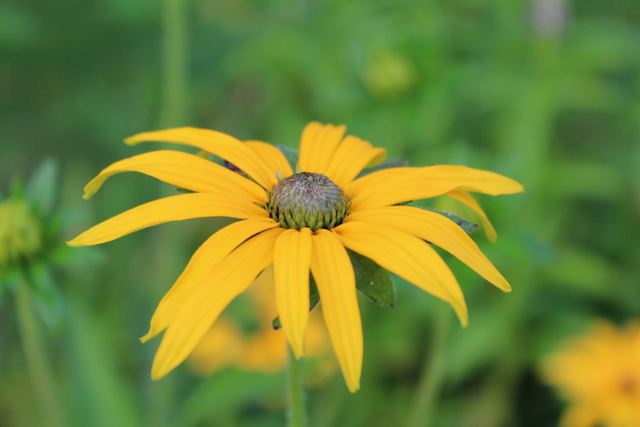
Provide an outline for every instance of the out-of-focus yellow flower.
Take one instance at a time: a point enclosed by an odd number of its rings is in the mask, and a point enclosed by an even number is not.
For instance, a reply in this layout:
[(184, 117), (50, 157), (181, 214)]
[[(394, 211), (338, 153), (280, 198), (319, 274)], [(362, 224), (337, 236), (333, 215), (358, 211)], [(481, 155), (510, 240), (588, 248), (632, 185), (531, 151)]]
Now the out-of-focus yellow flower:
[(16, 264), (22, 259), (27, 259), (35, 255), (40, 249), (42, 245), (42, 225), (39, 219), (32, 213), (28, 204), (23, 200), (16, 200), (8, 199), (0, 204), (0, 269), (8, 268)]
[(561, 393), (571, 404), (562, 419), (561, 426), (566, 427), (636, 427), (640, 426), (640, 323), (631, 324), (624, 330), (619, 330), (609, 323), (601, 323), (589, 334), (576, 338), (564, 349), (550, 356), (543, 365), (543, 378), (547, 383), (558, 387)]
[[(282, 330), (274, 330), (271, 324), (277, 313), (274, 296), (274, 283), (273, 268), (269, 267), (261, 274), (244, 294), (251, 299), (252, 318), (259, 323), (259, 329), (251, 333), (245, 332), (231, 316), (224, 315), (216, 322), (191, 355), (190, 361), (196, 372), (209, 374), (226, 367), (233, 366), (243, 370), (269, 372), (277, 372), (284, 368), (287, 351), (286, 338)], [(307, 356), (328, 356), (330, 352), (330, 341), (319, 310), (315, 310), (310, 314), (305, 345)], [(327, 369), (322, 369), (322, 374), (335, 369), (335, 360), (323, 357), (322, 360), (328, 360)]]

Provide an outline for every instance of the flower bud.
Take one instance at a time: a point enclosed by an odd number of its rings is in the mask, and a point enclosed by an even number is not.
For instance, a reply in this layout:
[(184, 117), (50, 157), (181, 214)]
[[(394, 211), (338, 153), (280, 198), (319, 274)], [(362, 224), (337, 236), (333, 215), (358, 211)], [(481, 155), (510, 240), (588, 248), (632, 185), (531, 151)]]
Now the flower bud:
[(5, 269), (17, 264), (21, 259), (30, 258), (38, 252), (42, 245), (42, 227), (40, 222), (37, 217), (32, 214), (28, 205), (25, 201), (19, 200), (18, 201), (10, 199), (0, 203), (0, 268)]

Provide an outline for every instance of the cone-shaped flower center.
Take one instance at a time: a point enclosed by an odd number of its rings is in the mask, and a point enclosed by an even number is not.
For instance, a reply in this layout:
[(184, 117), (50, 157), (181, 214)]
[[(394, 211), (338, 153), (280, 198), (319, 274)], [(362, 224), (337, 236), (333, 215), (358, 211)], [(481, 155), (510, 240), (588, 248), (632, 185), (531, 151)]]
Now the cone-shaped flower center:
[(269, 199), (265, 207), (271, 218), (280, 223), (283, 228), (300, 229), (304, 227), (308, 227), (315, 231), (322, 228), (329, 229), (341, 224), (349, 213), (350, 200), (339, 187), (323, 174), (301, 172), (288, 177), (277, 183), (270, 194)]

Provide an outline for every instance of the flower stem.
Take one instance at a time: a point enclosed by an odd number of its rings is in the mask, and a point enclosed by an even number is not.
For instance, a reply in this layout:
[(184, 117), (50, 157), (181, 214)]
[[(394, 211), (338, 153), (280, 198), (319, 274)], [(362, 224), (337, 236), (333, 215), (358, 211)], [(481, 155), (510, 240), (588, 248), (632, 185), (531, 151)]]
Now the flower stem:
[(287, 427), (307, 427), (307, 420), (305, 406), (305, 395), (302, 378), (303, 364), (303, 359), (297, 359), (290, 348), (288, 348), (287, 367), (287, 384), (286, 397), (288, 410), (287, 413)]
[(439, 394), (445, 378), (446, 362), (446, 346), (452, 323), (452, 316), (448, 306), (443, 306), (436, 315), (432, 345), (425, 361), (416, 393), (411, 415), (408, 419), (407, 427), (428, 427), (433, 421), (434, 411)]
[(164, 34), (163, 49), (163, 94), (161, 115), (160, 119), (162, 126), (168, 127), (183, 126), (187, 124), (187, 73), (186, 0), (164, 0), (163, 11), (163, 30)]
[(56, 393), (53, 379), (41, 340), (37, 316), (35, 312), (32, 299), (26, 282), (22, 279), (16, 288), (16, 305), (18, 326), (20, 331), (27, 369), (33, 388), (34, 393), (48, 426), (57, 427), (63, 427), (61, 410), (56, 399)]
[[(187, 74), (187, 12), (190, 2), (186, 0), (162, 0), (162, 79), (161, 107), (159, 117), (159, 128), (167, 128), (189, 125), (188, 87)], [(185, 238), (177, 229), (159, 228), (153, 236), (152, 244), (154, 269), (150, 276), (155, 278), (152, 283), (165, 284), (167, 277), (173, 277), (182, 260), (178, 257), (167, 255), (165, 248), (169, 245), (174, 248), (174, 253), (180, 253), (184, 246)], [(146, 386), (148, 390), (145, 394), (148, 399), (149, 415), (148, 424), (158, 427), (166, 427), (174, 425), (174, 410), (177, 393), (175, 376), (167, 376), (161, 381), (152, 381), (149, 377)], [(155, 287), (152, 293), (152, 300), (158, 300), (167, 290), (163, 288)], [(162, 195), (167, 196), (175, 193), (175, 188), (164, 187)]]

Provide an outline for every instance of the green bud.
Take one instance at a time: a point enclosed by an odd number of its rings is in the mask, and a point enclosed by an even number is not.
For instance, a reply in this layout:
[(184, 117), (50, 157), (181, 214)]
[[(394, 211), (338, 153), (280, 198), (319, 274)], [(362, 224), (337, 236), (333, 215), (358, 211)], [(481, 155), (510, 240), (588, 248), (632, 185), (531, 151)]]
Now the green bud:
[(0, 204), (0, 268), (4, 269), (12, 266), (16, 264), (22, 259), (28, 259), (35, 255), (42, 247), (42, 225), (38, 218), (32, 214), (29, 206), (25, 201), (8, 199)]

